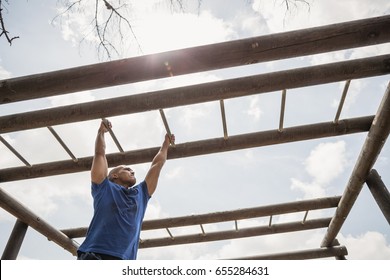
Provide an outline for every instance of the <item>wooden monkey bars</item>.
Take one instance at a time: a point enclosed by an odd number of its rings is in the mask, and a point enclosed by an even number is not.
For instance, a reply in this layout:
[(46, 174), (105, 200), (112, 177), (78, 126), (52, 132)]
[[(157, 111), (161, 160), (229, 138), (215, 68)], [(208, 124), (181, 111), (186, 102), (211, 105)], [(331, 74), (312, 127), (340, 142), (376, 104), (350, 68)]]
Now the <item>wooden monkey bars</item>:
[(16, 78), (0, 81), (0, 104), (44, 97), (67, 93), (112, 86), (185, 74), (231, 67), (321, 53), (384, 43), (390, 41), (390, 31), (389, 26), (390, 16), (378, 17), (306, 29), (227, 42), (137, 57), (115, 61), (79, 67), (46, 73)]
[[(155, 110), (159, 111), (166, 131), (171, 136), (170, 128), (163, 109), (212, 101), (219, 102), (223, 127), (223, 137), (177, 144), (169, 151), (169, 158), (180, 158), (285, 143), (364, 132), (368, 131), (368, 135), (342, 197), (325, 198), (230, 211), (157, 220), (145, 221), (142, 230), (165, 229), (168, 236), (141, 240), (139, 248), (144, 248), (254, 236), (284, 232), (289, 232), (326, 227), (327, 231), (319, 249), (245, 257), (243, 259), (293, 259), (316, 258), (334, 256), (341, 259), (347, 254), (346, 248), (335, 243), (338, 234), (365, 182), (378, 194), (373, 194), (389, 222), (388, 195), (372, 168), (388, 136), (390, 128), (390, 100), (388, 87), (376, 115), (345, 119), (339, 119), (351, 80), (390, 74), (390, 54), (301, 68), (151, 92), (91, 102), (10, 115), (0, 116), (0, 141), (26, 165), (0, 170), (0, 183), (5, 182), (90, 170), (92, 157), (77, 158), (55, 130), (55, 125)], [(0, 81), (0, 104), (9, 103), (148, 80), (257, 63), (385, 43), (390, 41), (390, 15), (271, 35), (184, 49), (79, 67), (15, 78)], [(340, 81), (346, 81), (334, 121), (292, 127), (284, 127), (287, 90), (291, 89)], [(272, 130), (236, 135), (229, 135), (224, 103), (225, 99), (247, 96), (272, 91), (281, 91), (281, 98), (279, 126)], [(28, 225), (73, 254), (79, 246), (72, 239), (85, 236), (86, 227), (59, 231), (0, 189), (0, 206), (17, 218), (12, 236), (2, 258), (15, 258)], [(7, 133), (46, 126), (71, 159), (32, 165), (2, 136)], [(111, 129), (110, 134), (120, 152), (107, 155), (110, 166), (122, 164), (133, 164), (151, 161), (159, 148), (155, 147), (133, 151), (124, 151), (114, 133)], [(223, 221), (234, 221), (234, 229), (220, 232), (206, 232), (204, 224)], [(238, 220), (269, 216), (269, 224), (250, 228), (239, 228)], [(304, 211), (303, 220), (286, 223), (274, 223), (273, 216)], [(308, 219), (308, 211), (336, 207), (335, 216), (327, 218)], [(199, 234), (176, 236), (171, 232), (174, 227), (183, 227), (196, 224), (201, 229)], [(116, 107), (115, 113), (110, 107)]]
[(95, 119), (106, 117), (144, 112), (164, 108), (169, 108), (238, 97), (274, 91), (315, 85), (347, 80), (390, 74), (390, 54), (375, 57), (301, 68), (227, 80), (176, 88), (152, 92), (78, 104), (0, 117), (0, 133), (6, 133), (16, 131)]
[[(350, 134), (369, 131), (374, 116), (372, 116), (358, 118), (341, 120), (336, 124), (332, 122), (322, 123), (285, 128), (282, 133), (278, 129), (274, 130), (230, 136), (227, 140), (222, 137), (179, 144), (176, 144), (175, 148), (170, 151), (168, 157), (170, 159), (187, 157), (227, 151), (293, 142), (319, 138)], [(71, 173), (89, 170), (92, 162), (93, 157), (85, 157), (75, 160), (66, 160), (33, 165), (33, 166), (14, 167), (0, 170), (0, 181), (2, 182)], [(110, 167), (125, 164), (134, 164), (150, 162), (158, 151), (159, 147), (150, 148), (120, 153), (107, 154), (107, 157)]]

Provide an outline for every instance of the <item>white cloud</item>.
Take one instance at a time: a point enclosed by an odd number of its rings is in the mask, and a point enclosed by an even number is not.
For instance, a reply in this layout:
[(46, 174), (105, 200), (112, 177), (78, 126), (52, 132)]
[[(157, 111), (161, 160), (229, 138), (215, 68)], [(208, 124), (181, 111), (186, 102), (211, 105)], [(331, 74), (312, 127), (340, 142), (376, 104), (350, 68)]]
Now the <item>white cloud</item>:
[(251, 97), (250, 105), (248, 110), (247, 113), (251, 118), (252, 116), (255, 122), (259, 121), (261, 116), (263, 113), (261, 109), (259, 107), (259, 96), (254, 96), (256, 97)]
[[(92, 31), (94, 27), (92, 20), (94, 18), (95, 4), (92, 2), (87, 2), (80, 5), (74, 5), (72, 10), (68, 10), (68, 7), (63, 6), (59, 6), (56, 14), (61, 15), (52, 23), (61, 27), (62, 36), (65, 41), (70, 41), (74, 45), (76, 45), (82, 40), (95, 43), (97, 42), (97, 38)], [(84, 5), (85, 9), (81, 9), (82, 5)], [(68, 11), (65, 14), (64, 11)]]
[(370, 232), (370, 231), (358, 236), (348, 235), (345, 238), (342, 234), (337, 238), (341, 244), (346, 246), (348, 251), (347, 259), (364, 260), (390, 260), (390, 245), (383, 234), (376, 232)]
[(165, 173), (165, 177), (169, 179), (173, 179), (179, 177), (183, 176), (182, 175), (183, 169), (181, 166), (178, 166), (174, 168)]
[(181, 108), (182, 114), (181, 112), (182, 118), (181, 117), (180, 122), (188, 131), (192, 131), (194, 127), (193, 128), (194, 123), (198, 123), (207, 118), (208, 112), (207, 114), (207, 109), (205, 106), (201, 105), (197, 105), (195, 106)]
[(310, 63), (313, 65), (318, 65), (336, 62), (342, 61), (346, 59), (347, 57), (348, 52), (344, 50), (340, 51), (339, 51), (332, 53), (323, 53), (311, 56), (310, 59)]
[(220, 19), (215, 18), (211, 13), (204, 11), (200, 15), (190, 14), (173, 14), (167, 11), (160, 11), (151, 15), (143, 14), (142, 21), (138, 21), (136, 31), (138, 35), (138, 39), (142, 48), (144, 53), (151, 53), (188, 47), (198, 45), (208, 44), (228, 40), (236, 37), (235, 33), (227, 23)]
[(231, 240), (212, 256), (217, 259), (241, 257), (246, 257), (251, 256), (290, 252), (307, 249), (312, 249), (319, 248), (320, 241), (323, 236), (321, 230), (314, 230), (316, 231), (294, 233), (266, 235), (264, 236)]
[[(22, 164), (23, 163), (2, 143), (0, 143), (0, 153), (1, 155), (0, 168), (3, 168), (11, 166), (17, 166)], [(16, 142), (14, 138), (13, 138), (8, 135), (1, 135), (3, 138), (9, 145), (14, 146), (15, 142)]]
[[(324, 232), (320, 230), (303, 232), (295, 234), (281, 234), (269, 235), (261, 237), (241, 239), (231, 240), (212, 255), (208, 255), (208, 258), (212, 259), (229, 258), (260, 255), (276, 253), (291, 252), (308, 249), (319, 249), (324, 236)], [(337, 238), (341, 246), (345, 246), (348, 252), (347, 259), (354, 260), (385, 260), (390, 259), (390, 244), (387, 243), (384, 235), (377, 232), (368, 232), (359, 236), (348, 235), (346, 238), (341, 233)]]
[(195, 260), (208, 253), (211, 244), (204, 243), (202, 244), (182, 245), (170, 246), (158, 248), (143, 249), (139, 250), (138, 255), (138, 259), (157, 260)]
[[(203, 11), (199, 14), (186, 13), (173, 11), (168, 5), (162, 5), (162, 1), (146, 1), (148, 4), (127, 5), (127, 9), (122, 7), (120, 11), (122, 15), (128, 18), (136, 39), (125, 21), (122, 21), (122, 35), (117, 31), (117, 23), (107, 29), (111, 33), (106, 35), (105, 39), (123, 47), (116, 47), (121, 56), (128, 56), (134, 54), (140, 54), (138, 43), (141, 47), (143, 54), (153, 53), (199, 45), (223, 41), (237, 37), (236, 33), (230, 25), (222, 20), (215, 17), (208, 11)], [(87, 3), (88, 7), (82, 10), (75, 10), (67, 14), (67, 17), (60, 22), (62, 29), (63, 38), (74, 43), (84, 40), (86, 42), (95, 44), (99, 41), (94, 30), (95, 26), (91, 21), (94, 17), (95, 8), (94, 3)], [(103, 9), (98, 20), (101, 24), (107, 20), (103, 17), (105, 12), (107, 17), (109, 12)]]
[(70, 94), (66, 94), (57, 96), (51, 97), (48, 98), (51, 104), (52, 105), (56, 107), (60, 106), (71, 105), (86, 102), (93, 101), (96, 99), (93, 94), (89, 91), (82, 91), (84, 92), (79, 92)]
[(336, 141), (338, 142), (321, 143), (311, 151), (309, 156), (304, 163), (306, 171), (311, 178), (311, 182), (304, 182), (295, 178), (291, 178), (291, 189), (295, 190), (299, 190), (303, 192), (305, 198), (322, 197), (326, 195), (326, 187), (335, 179), (342, 174), (347, 164), (346, 149), (346, 143), (343, 141)]
[[(11, 73), (5, 69), (0, 65), (0, 80), (3, 79), (7, 79), (11, 77)], [(1, 59), (0, 61), (1, 63)]]
[(265, 20), (257, 15), (253, 15), (251, 16), (247, 14), (244, 14), (237, 19), (241, 25), (242, 30), (247, 33), (248, 33), (252, 36), (259, 36), (262, 34), (266, 34), (267, 32), (267, 26)]
[(149, 220), (163, 218), (167, 217), (168, 215), (165, 213), (163, 211), (160, 204), (159, 204), (157, 200), (152, 200), (148, 205), (145, 215), (145, 220)]
[(291, 184), (292, 182), (291, 189), (293, 190), (297, 190), (301, 191), (304, 195), (304, 198), (307, 199), (319, 197), (323, 197), (327, 194), (323, 186), (315, 182), (307, 183), (308, 182), (303, 182), (297, 179), (293, 178), (291, 178)]
[(314, 181), (320, 184), (328, 184), (334, 179), (340, 175), (344, 170), (347, 162), (346, 155), (346, 143), (342, 141), (331, 143), (322, 143), (318, 145), (315, 149), (311, 151), (310, 155), (305, 161), (306, 171), (313, 177)]
[[(363, 80), (352, 80), (350, 84), (344, 104), (342, 109), (342, 113), (340, 117), (341, 119), (344, 114), (344, 116), (349, 114), (350, 107), (354, 105), (356, 102), (360, 94), (364, 88), (366, 86), (367, 82)], [(331, 105), (334, 108), (338, 108), (340, 102), (341, 94), (344, 90), (345, 82), (343, 82), (339, 84), (340, 94), (340, 98), (338, 99), (334, 99)]]
[(383, 15), (387, 13), (390, 9), (390, 5), (389, 1), (385, 0), (359, 1), (351, 0), (340, 1), (336, 0), (322, 1), (295, 1), (296, 5), (293, 4), (289, 6), (289, 10), (286, 10), (285, 1), (272, 1), (254, 0), (252, 6), (253, 10), (263, 16), (267, 21), (271, 33), (293, 30), (347, 21)]
[(308, 16), (312, 8), (308, 8), (312, 6), (312, 1), (308, 1), (309, 5), (302, 2), (296, 6), (292, 5), (288, 11), (283, 1), (272, 1), (254, 0), (252, 6), (253, 10), (258, 13), (264, 18), (267, 23), (268, 28), (270, 33), (283, 32), (283, 31), (299, 29), (312, 23), (308, 21)]
[[(78, 174), (66, 175), (62, 176), (63, 180), (58, 180), (58, 177), (53, 177), (37, 179), (30, 179), (27, 184), (21, 184), (21, 182), (11, 182), (2, 184), (2, 188), (12, 197), (36, 214), (45, 219), (54, 216), (56, 212), (60, 211), (59, 206), (59, 202), (68, 202), (75, 198), (91, 202), (91, 198), (89, 184), (89, 179), (86, 180), (85, 173), (80, 173)], [(7, 215), (0, 216), (0, 220), (7, 219)], [(72, 178), (70, 182), (69, 178)]]
[[(325, 25), (379, 16), (386, 14), (390, 11), (390, 2), (386, 0), (360, 1), (351, 0), (341, 1), (336, 0), (324, 1), (296, 1), (294, 5), (291, 1), (287, 1), (290, 3), (289, 10), (286, 10), (285, 1), (274, 1), (254, 0), (252, 6), (253, 10), (266, 20), (270, 33), (284, 32), (294, 30)], [(312, 65), (316, 65), (320, 64), (364, 57), (388, 53), (390, 48), (388, 44), (356, 49), (347, 51), (341, 51), (315, 55), (309, 58)]]

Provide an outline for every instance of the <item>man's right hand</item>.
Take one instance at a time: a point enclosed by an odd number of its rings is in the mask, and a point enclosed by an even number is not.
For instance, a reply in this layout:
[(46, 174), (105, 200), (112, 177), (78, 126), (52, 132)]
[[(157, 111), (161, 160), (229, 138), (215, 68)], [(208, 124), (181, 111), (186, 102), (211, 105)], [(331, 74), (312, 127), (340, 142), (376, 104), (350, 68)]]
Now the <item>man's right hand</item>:
[(105, 119), (103, 119), (100, 126), (99, 131), (100, 132), (106, 133), (107, 132), (110, 130), (111, 130), (112, 126), (111, 122), (109, 120)]

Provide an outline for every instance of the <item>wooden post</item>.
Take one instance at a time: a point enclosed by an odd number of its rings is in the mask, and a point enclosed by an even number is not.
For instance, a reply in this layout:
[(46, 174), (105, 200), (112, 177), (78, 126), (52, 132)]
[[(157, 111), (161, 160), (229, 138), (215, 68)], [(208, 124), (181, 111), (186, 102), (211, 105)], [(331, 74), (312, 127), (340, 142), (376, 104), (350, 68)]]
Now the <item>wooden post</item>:
[(366, 183), (368, 186), (373, 196), (382, 212), (389, 224), (390, 226), (390, 192), (389, 192), (377, 171), (374, 169), (372, 169), (369, 174), (367, 178)]
[(13, 229), (10, 236), (3, 253), (1, 260), (16, 260), (17, 257), (21, 247), (26, 233), (28, 228), (28, 225), (22, 221), (18, 219), (17, 219)]
[(389, 83), (381, 102), (374, 120), (364, 143), (361, 151), (344, 192), (341, 199), (338, 207), (321, 244), (322, 247), (330, 247), (337, 235), (349, 213), (361, 190), (366, 179), (385, 143), (390, 131), (390, 83)]
[(78, 248), (78, 245), (74, 241), (70, 239), (64, 234), (53, 227), (41, 218), (32, 212), (0, 188), (0, 207), (7, 211), (45, 236), (74, 255), (75, 255)]

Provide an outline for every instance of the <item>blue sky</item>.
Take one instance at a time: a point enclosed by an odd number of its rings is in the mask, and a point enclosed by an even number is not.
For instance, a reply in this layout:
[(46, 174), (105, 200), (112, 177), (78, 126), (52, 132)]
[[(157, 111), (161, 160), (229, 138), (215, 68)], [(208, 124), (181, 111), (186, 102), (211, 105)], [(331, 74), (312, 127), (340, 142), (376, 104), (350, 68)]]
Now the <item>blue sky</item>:
[[(363, 144), (366, 133), (346, 136), (314, 140), (168, 161), (161, 176), (158, 189), (151, 200), (146, 215), (146, 219), (181, 216), (288, 202), (297, 200), (342, 194)], [(389, 14), (390, 4), (388, 0), (336, 1), (309, 1), (310, 8), (304, 4), (288, 11), (277, 1), (203, 1), (198, 11), (196, 1), (188, 1), (184, 12), (177, 12), (164, 1), (150, 0), (131, 5), (131, 13), (134, 32), (142, 49), (141, 53), (131, 36), (127, 33), (121, 54), (114, 59), (263, 35)], [(5, 79), (95, 63), (102, 61), (96, 51), (96, 38), (90, 34), (86, 35), (89, 8), (82, 14), (72, 14), (59, 20), (52, 21), (61, 8), (56, 1), (31, 1), (12, 2), (4, 16), (11, 34), (20, 36), (10, 47), (4, 40), (0, 40), (0, 79)], [(0, 115), (4, 115), (156, 90), (300, 67), (390, 53), (390, 44), (374, 46), (259, 64), (244, 67), (206, 72), (36, 100), (0, 105)], [(58, 229), (87, 226), (92, 215), (92, 199), (90, 195), (89, 172), (4, 183), (0, 183), (1, 187)], [(318, 248), (324, 235), (324, 229), (304, 233), (276, 235), (192, 245), (140, 250), (139, 259), (209, 259), (228, 258), (311, 248)], [(388, 224), (365, 185), (337, 239), (349, 250), (349, 259), (390, 259), (390, 240)], [(335, 83), (287, 91), (285, 127), (333, 120), (344, 83)], [(281, 92), (225, 100), (229, 135), (231, 135), (278, 128)], [(179, 143), (223, 136), (218, 101), (164, 110), (171, 128)], [(145, 113), (110, 118), (113, 128), (125, 151), (161, 145), (165, 131), (158, 110)], [(9, 142), (32, 164), (69, 158), (46, 128), (1, 135)], [(348, 118), (375, 114), (389, 80), (387, 76), (352, 81), (341, 118)], [(56, 130), (77, 157), (91, 156), (99, 120), (79, 123), (55, 126)], [(70, 254), (30, 228), (19, 255), (19, 259), (75, 259)], [(4, 249), (15, 220), (8, 212), (0, 208), (0, 251)], [(375, 166), (385, 183), (389, 184), (390, 147), (387, 142)], [(20, 166), (21, 162), (1, 144), (0, 149), (0, 168)], [(150, 164), (133, 165), (139, 181), (144, 177)], [(240, 226), (260, 225), (269, 222), (260, 219), (243, 222)], [(107, 153), (117, 152), (114, 144), (107, 136)], [(208, 226), (206, 230), (215, 230), (233, 226), (224, 224)], [(292, 217), (275, 217), (275, 221), (286, 221)], [(177, 234), (193, 232), (189, 230), (173, 230)], [(158, 233), (147, 233), (144, 237)]]

